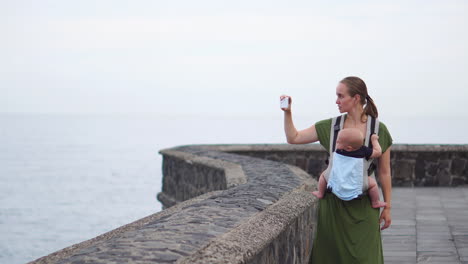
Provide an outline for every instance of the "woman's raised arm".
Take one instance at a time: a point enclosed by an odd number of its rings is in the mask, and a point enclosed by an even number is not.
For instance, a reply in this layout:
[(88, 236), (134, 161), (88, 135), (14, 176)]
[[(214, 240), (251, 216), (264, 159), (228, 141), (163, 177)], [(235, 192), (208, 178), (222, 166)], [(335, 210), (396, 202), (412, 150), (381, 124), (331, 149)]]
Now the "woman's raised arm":
[(299, 131), (298, 132), (293, 123), (291, 109), (292, 102), (292, 98), (283, 94), (280, 98), (281, 100), (285, 97), (289, 97), (289, 106), (286, 108), (281, 108), (284, 112), (284, 128), (288, 144), (303, 144), (312, 143), (318, 141), (318, 136), (314, 125), (306, 129)]

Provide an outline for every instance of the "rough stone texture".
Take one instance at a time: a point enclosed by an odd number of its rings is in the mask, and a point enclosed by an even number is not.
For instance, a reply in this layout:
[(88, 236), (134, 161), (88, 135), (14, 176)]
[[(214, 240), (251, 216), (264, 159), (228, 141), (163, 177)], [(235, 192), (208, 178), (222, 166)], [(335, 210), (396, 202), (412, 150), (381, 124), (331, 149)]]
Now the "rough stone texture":
[(214, 191), (180, 203), (172, 207), (157, 213), (151, 215), (136, 221), (113, 230), (86, 241), (76, 244), (35, 260), (28, 263), (41, 264), (47, 264), (56, 263), (59, 261), (75, 255), (80, 252), (84, 254), (95, 250), (91, 248), (100, 244), (113, 238), (119, 237), (127, 232), (135, 231), (149, 223), (162, 219), (177, 212), (186, 207), (197, 203), (221, 192), (222, 191)]
[[(394, 144), (391, 149), (392, 182), (393, 186), (456, 186), (468, 184), (468, 145), (410, 145)], [(326, 167), (327, 154), (323, 147), (317, 144), (301, 145), (291, 145), (279, 144), (277, 145), (226, 145), (220, 146), (224, 151), (237, 154), (268, 159), (297, 166), (309, 173), (313, 178), (318, 179), (321, 173)]]
[(466, 159), (456, 158), (452, 160), (451, 173), (452, 174), (457, 176), (461, 176), (464, 174), (467, 162), (467, 160)]
[[(186, 146), (163, 151), (164, 161), (163, 170), (165, 174), (164, 184), (172, 185), (163, 187), (164, 192), (158, 196), (170, 202), (162, 212), (163, 216), (147, 220), (136, 228), (126, 230), (71, 248), (67, 252), (59, 251), (34, 263), (231, 263), (246, 263), (255, 258), (270, 260), (278, 258), (288, 261), (282, 263), (302, 263), (309, 257), (314, 229), (316, 198), (309, 192), (316, 187), (316, 183), (309, 175), (298, 168), (281, 163), (223, 152), (209, 147), (197, 146)], [(206, 196), (189, 199), (200, 192), (217, 189)], [(196, 200), (196, 202), (181, 202), (182, 199)], [(284, 251), (286, 243), (290, 250)], [(271, 245), (276, 251), (268, 249)], [(181, 184), (180, 190), (176, 184)]]
[[(282, 145), (199, 145), (185, 146), (161, 151), (164, 157), (163, 170), (163, 191), (157, 196), (167, 209), (160, 212), (92, 239), (61, 250), (31, 263), (306, 263), (311, 249), (316, 220), (315, 216), (316, 200), (309, 191), (316, 188), (316, 183), (311, 176), (317, 178), (326, 166), (327, 153), (318, 145)], [(468, 228), (466, 189), (462, 189), (462, 194), (450, 191), (443, 194), (433, 189), (426, 192), (416, 190), (414, 194), (394, 193), (394, 228), (384, 232), (384, 252), (387, 262), (412, 263), (461, 263), (467, 261), (466, 239)], [(395, 185), (420, 186), (453, 186), (467, 183), (468, 146), (424, 146), (394, 145), (391, 158)], [(388, 250), (390, 242), (405, 249)], [(411, 207), (411, 195), (415, 195), (416, 208)]]
[(247, 179), (241, 166), (237, 164), (218, 159), (211, 158), (198, 155), (194, 155), (187, 152), (172, 150), (165, 150), (160, 152), (164, 155), (163, 164), (163, 174), (168, 176), (163, 178), (163, 183), (162, 192), (158, 194), (158, 198), (162, 203), (164, 209), (177, 203), (197, 196), (210, 191), (219, 190), (223, 190), (237, 185), (246, 183)]
[[(315, 206), (310, 207), (315, 198), (308, 196), (304, 196), (300, 190), (286, 195), (281, 200), (236, 228), (212, 241), (207, 245), (196, 253), (177, 262), (181, 264), (201, 263), (304, 263), (308, 260), (312, 242), (313, 233), (306, 230), (315, 230)], [(303, 209), (292, 208), (290, 204), (296, 204)]]
[(393, 177), (392, 182), (393, 180), (393, 185), (404, 186), (412, 186), (410, 185), (414, 182), (415, 174), (415, 164), (416, 164), (415, 160), (395, 160), (393, 164), (392, 165), (393, 171), (392, 173)]

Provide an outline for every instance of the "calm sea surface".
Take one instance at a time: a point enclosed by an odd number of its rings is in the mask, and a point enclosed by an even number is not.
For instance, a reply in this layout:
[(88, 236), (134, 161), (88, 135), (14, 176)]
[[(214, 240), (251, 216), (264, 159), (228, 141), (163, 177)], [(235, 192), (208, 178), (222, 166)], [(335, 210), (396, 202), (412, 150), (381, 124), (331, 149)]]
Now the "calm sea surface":
[[(157, 150), (185, 144), (274, 143), (285, 143), (282, 118), (280, 113), (275, 117), (201, 117), (117, 116), (15, 114), (0, 114), (0, 263), (25, 263), (63, 248), (93, 237), (161, 210), (161, 205), (155, 198), (161, 187), (161, 158)], [(394, 139), (394, 143), (435, 144), (468, 144), (467, 124), (459, 118), (390, 118), (384, 120)], [(303, 129), (318, 121), (321, 117), (295, 118), (296, 128)]]

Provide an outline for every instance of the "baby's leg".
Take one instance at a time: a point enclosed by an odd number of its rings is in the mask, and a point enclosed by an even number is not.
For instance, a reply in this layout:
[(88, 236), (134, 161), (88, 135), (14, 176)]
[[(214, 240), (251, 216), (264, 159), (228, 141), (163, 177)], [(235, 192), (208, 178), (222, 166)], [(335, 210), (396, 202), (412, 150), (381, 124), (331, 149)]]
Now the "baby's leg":
[(374, 208), (378, 208), (386, 206), (386, 203), (384, 202), (379, 201), (379, 192), (377, 184), (374, 178), (370, 177), (368, 177), (368, 183), (369, 187), (368, 190), (369, 196), (371, 200), (371, 206)]
[(326, 189), (327, 183), (324, 176), (324, 173), (322, 173), (319, 178), (318, 185), (318, 191), (315, 191), (311, 193), (316, 196), (316, 197), (320, 199), (323, 198), (324, 194)]

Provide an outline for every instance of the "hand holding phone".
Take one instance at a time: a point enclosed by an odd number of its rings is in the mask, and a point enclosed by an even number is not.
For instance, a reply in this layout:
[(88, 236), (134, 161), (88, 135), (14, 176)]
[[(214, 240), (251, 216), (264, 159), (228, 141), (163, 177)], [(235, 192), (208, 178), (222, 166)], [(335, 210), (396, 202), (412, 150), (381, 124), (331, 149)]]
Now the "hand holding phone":
[(280, 101), (280, 108), (286, 109), (289, 108), (289, 97), (285, 96), (287, 97), (283, 97)]

